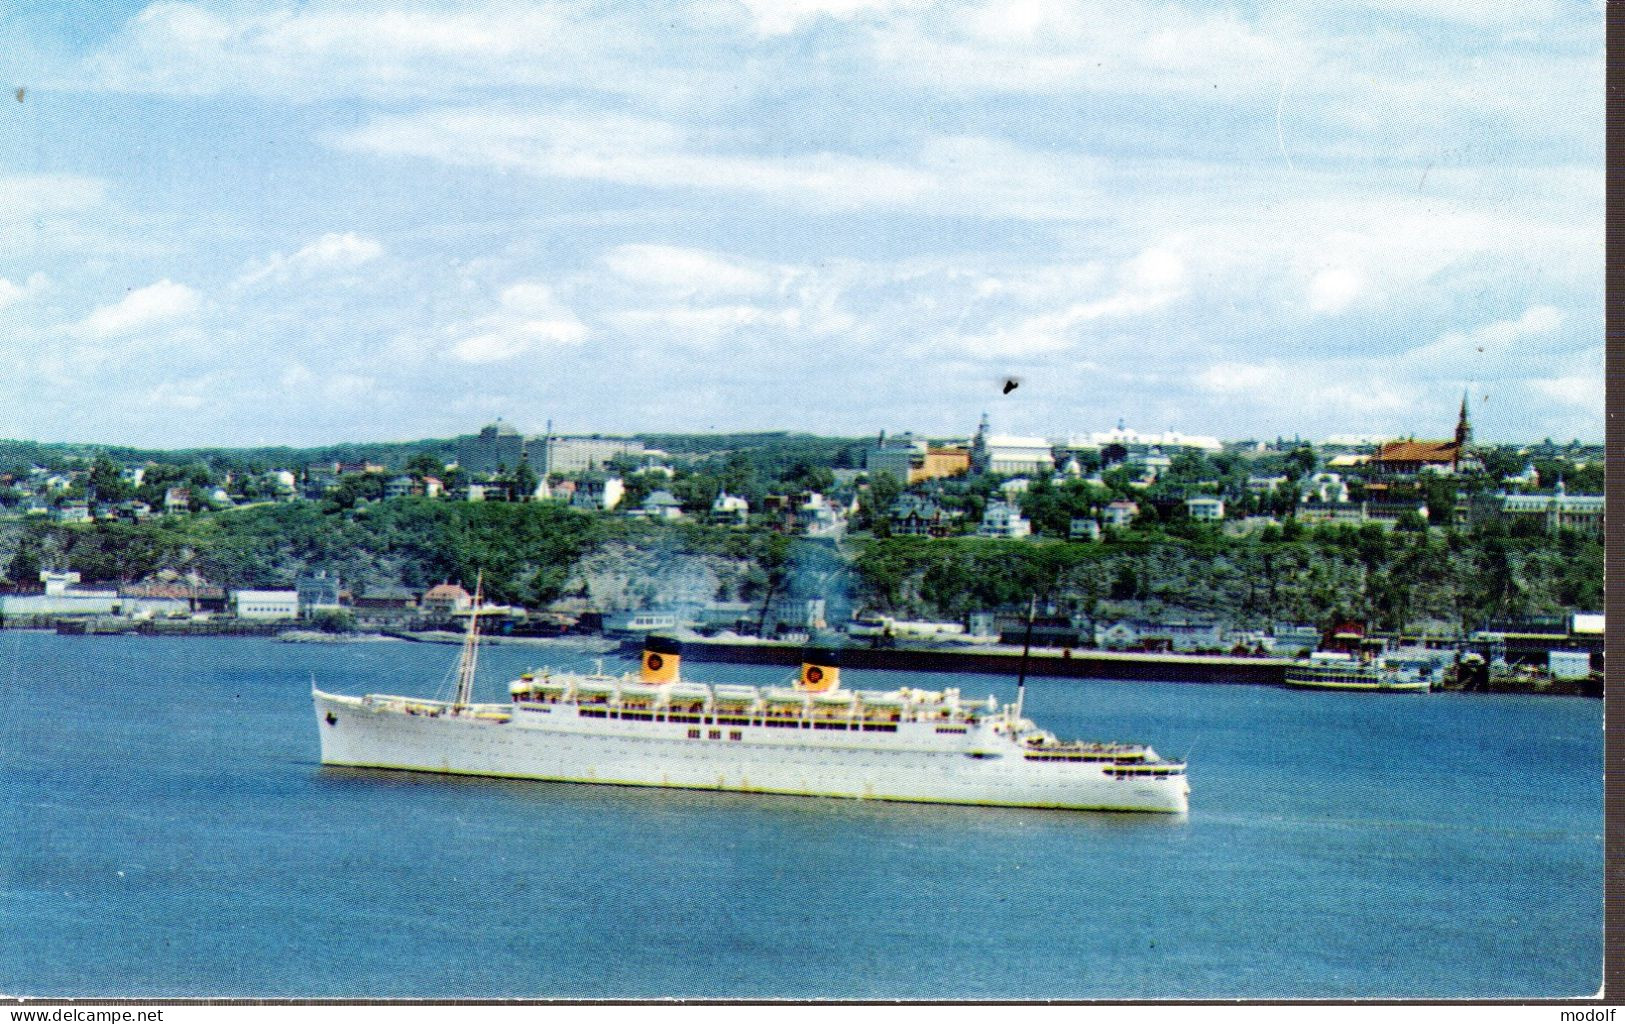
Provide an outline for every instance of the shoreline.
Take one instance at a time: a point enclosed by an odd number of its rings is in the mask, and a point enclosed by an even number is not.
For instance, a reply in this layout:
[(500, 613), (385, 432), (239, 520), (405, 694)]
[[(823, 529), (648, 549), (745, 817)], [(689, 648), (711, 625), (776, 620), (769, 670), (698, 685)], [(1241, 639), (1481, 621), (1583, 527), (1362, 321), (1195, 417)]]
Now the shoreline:
[[(1302, 661), (1282, 658), (1040, 647), (1031, 649), (1025, 674), (1034, 677), (1286, 687), (1286, 670)], [(288, 624), (98, 620), (64, 620), (52, 623), (0, 623), (0, 631), (52, 633), (65, 636), (226, 637), (258, 637), (302, 644), (337, 644), (401, 642), (453, 645), (463, 643), (463, 634), (449, 631), (406, 631), (386, 629), (334, 634), (288, 628)], [(883, 647), (839, 647), (843, 667), (854, 669), (1014, 676), (1018, 673), (1022, 650), (1015, 648), (920, 645)], [(694, 663), (788, 666), (799, 665), (808, 644), (756, 639), (741, 642), (683, 638), (683, 657)], [(568, 634), (554, 637), (480, 636), (481, 646), (520, 646), (638, 659), (641, 640)], [(1507, 675), (1492, 677), (1486, 689), (1452, 685), (1434, 686), (1436, 692), (1602, 697), (1583, 681)]]

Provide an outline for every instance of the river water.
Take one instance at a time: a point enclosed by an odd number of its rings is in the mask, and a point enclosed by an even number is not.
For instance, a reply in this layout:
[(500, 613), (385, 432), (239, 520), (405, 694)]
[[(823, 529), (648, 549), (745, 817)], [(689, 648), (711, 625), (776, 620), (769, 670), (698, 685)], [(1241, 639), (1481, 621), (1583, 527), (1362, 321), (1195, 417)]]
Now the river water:
[[(301, 645), (237, 638), (67, 637), (0, 632), (0, 993), (43, 995), (365, 997), (729, 997), (977, 999), (1571, 996), (1596, 992), (1602, 980), (1602, 702), (1562, 697), (1302, 693), (1269, 687), (1038, 679), (1027, 687), (1027, 715), (1064, 737), (1144, 741), (1191, 760), (1188, 818), (912, 805), (480, 780), (320, 767), (309, 688), (430, 695), (445, 688), (455, 649), (405, 643)], [(528, 666), (582, 667), (582, 659), (499, 646), (482, 652), (480, 694), (501, 700), (507, 679)], [(847, 672), (848, 686), (958, 685), (969, 695), (1014, 695), (1011, 678)], [(685, 674), (700, 681), (777, 682), (783, 670), (691, 664)]]

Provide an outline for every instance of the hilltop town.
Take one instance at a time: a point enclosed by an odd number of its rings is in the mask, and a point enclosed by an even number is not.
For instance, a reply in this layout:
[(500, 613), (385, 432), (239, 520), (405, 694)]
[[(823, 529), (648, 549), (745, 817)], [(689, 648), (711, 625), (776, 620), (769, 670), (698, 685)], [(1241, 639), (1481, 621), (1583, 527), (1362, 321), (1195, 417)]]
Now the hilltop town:
[(862, 439), (783, 434), (598, 436), (526, 435), (501, 420), (460, 438), (302, 453), (287, 449), (166, 453), (0, 441), (0, 614), (10, 626), (120, 620), (150, 628), (436, 628), (467, 614), (480, 571), (502, 631), (543, 635), (578, 629), (663, 627), (777, 636), (845, 629), (853, 622), (938, 622), (937, 632), (996, 638), (1032, 597), (1041, 602), (1040, 639), (1057, 645), (1230, 652), (1304, 648), (1335, 621), (1407, 636), (1542, 635), (1586, 643), (1602, 593), (1603, 481), (1601, 447), (1578, 444), (1475, 445), (1465, 397), (1449, 437), (1228, 440), (1174, 431), (1142, 432), (1125, 426), (1052, 438), (997, 434), (986, 415), (968, 438), (882, 433)]

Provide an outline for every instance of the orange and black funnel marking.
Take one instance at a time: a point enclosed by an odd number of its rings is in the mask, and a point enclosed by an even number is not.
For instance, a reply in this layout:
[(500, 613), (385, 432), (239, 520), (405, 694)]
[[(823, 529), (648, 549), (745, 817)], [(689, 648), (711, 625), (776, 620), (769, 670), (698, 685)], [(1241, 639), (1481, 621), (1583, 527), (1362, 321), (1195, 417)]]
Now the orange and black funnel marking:
[(666, 637), (650, 635), (644, 642), (640, 675), (640, 681), (645, 684), (662, 685), (678, 680), (681, 655), (681, 644), (676, 640)]
[(839, 684), (839, 659), (833, 651), (809, 651), (804, 658), (798, 683), (798, 689), (810, 692), (822, 692), (836, 689)]

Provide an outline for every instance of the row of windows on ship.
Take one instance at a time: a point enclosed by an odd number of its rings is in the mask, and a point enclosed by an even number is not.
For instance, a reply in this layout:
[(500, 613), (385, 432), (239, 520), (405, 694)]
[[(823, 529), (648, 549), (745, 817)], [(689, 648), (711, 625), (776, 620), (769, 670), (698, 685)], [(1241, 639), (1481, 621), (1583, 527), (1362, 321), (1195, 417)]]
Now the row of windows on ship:
[[(717, 712), (775, 720), (807, 718), (816, 722), (857, 719), (868, 722), (897, 722), (905, 719), (901, 705), (872, 705), (854, 701), (835, 704), (814, 704), (810, 709), (799, 699), (780, 702), (717, 697), (713, 703)], [(608, 693), (578, 693), (569, 698), (562, 690), (516, 690), (511, 694), (515, 704), (574, 704), (582, 707), (581, 715), (589, 715), (590, 708), (614, 706), (624, 717), (647, 716), (657, 711), (653, 702), (647, 699), (623, 696), (615, 702)], [(698, 721), (684, 716), (700, 716), (707, 711), (707, 701), (700, 699), (671, 698), (662, 707), (664, 721)], [(913, 708), (907, 720), (974, 722), (977, 716), (945, 707)]]

